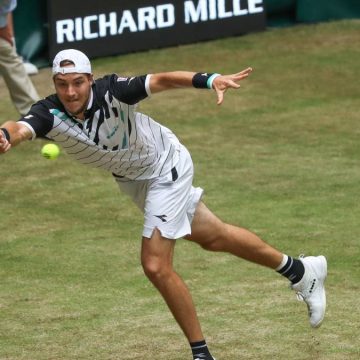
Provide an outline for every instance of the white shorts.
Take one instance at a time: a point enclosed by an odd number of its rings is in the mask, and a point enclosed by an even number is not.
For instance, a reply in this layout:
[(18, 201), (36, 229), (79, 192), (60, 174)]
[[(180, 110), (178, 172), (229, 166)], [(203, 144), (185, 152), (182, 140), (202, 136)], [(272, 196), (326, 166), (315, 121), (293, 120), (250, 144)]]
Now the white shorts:
[(193, 187), (192, 184), (194, 172), (192, 159), (189, 153), (185, 147), (181, 145), (178, 162), (172, 171), (160, 177), (149, 180), (144, 180), (122, 181), (115, 178), (121, 190), (132, 198), (135, 203), (141, 210), (144, 214), (144, 226), (142, 235), (150, 239), (155, 228), (159, 229), (163, 237), (171, 239), (177, 239), (187, 235), (191, 234), (191, 225), (195, 212), (197, 206), (203, 194), (203, 189)]

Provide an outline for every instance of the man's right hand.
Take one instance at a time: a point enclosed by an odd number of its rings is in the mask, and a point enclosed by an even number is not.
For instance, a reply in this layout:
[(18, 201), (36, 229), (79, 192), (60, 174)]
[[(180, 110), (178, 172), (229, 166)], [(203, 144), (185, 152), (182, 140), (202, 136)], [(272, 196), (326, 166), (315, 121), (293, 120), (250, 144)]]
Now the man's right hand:
[(1, 129), (0, 131), (0, 154), (3, 153), (7, 152), (11, 147), (11, 145), (9, 141), (7, 140), (5, 135)]

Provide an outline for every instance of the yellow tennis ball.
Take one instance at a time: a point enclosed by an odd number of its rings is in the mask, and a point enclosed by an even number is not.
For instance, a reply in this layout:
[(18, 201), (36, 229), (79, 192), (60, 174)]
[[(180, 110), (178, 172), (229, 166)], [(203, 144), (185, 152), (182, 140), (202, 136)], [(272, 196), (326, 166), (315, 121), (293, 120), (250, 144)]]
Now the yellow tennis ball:
[(55, 144), (47, 144), (43, 146), (41, 150), (41, 153), (45, 158), (50, 159), (55, 159), (59, 156), (60, 152), (60, 151), (59, 147)]

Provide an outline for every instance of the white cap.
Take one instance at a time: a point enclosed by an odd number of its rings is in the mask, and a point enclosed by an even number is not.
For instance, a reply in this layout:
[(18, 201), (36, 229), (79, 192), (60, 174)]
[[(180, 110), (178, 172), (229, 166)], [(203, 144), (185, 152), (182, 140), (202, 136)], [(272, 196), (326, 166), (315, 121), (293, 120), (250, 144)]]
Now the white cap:
[[(59, 73), (63, 74), (72, 73), (83, 73), (90, 74), (92, 73), (90, 60), (84, 53), (78, 50), (72, 49), (66, 49), (58, 52), (53, 61), (52, 71), (54, 75)], [(73, 62), (75, 66), (71, 66), (61, 67), (60, 63), (66, 60)]]

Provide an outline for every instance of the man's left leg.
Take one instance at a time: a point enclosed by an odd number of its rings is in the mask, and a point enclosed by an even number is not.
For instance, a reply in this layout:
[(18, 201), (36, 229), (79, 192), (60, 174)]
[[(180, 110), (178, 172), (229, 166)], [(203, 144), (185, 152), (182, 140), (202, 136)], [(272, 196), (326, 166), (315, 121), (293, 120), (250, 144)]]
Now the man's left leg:
[(295, 259), (285, 255), (266, 243), (253, 233), (243, 228), (237, 227), (223, 222), (218, 218), (200, 201), (196, 210), (192, 225), (192, 234), (184, 238), (196, 242), (206, 250), (227, 252), (244, 259), (270, 268), (275, 270), (287, 278), (292, 282), (292, 287), (298, 294), (301, 299), (305, 301), (308, 306), (309, 311), (310, 323), (312, 327), (320, 327), (325, 314), (326, 302), (324, 284), (327, 273), (327, 265), (325, 257), (321, 256), (315, 257), (308, 257), (300, 259)]

